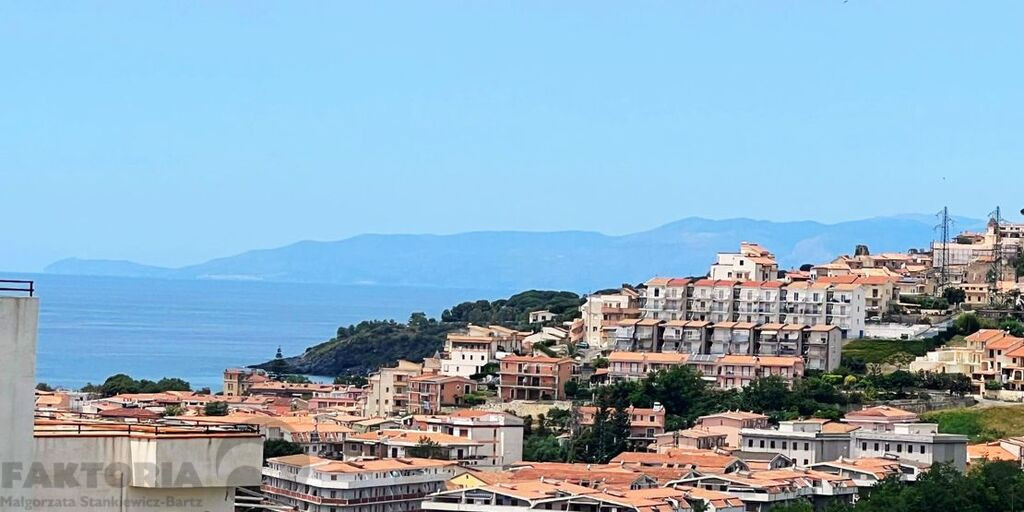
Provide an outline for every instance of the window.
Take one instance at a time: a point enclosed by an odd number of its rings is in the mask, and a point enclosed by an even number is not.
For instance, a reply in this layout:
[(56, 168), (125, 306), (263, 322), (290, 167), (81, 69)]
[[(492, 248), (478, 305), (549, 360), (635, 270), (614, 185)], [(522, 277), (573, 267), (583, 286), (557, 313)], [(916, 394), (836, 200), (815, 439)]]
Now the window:
[(748, 439), (748, 447), (753, 447), (754, 442), (753, 441), (752, 439)]
[(902, 453), (902, 445), (901, 443), (897, 443), (896, 446), (896, 452), (898, 453)]
[(782, 445), (781, 445), (783, 450), (786, 450), (787, 448), (787, 441), (782, 441)]
[(923, 454), (925, 453), (925, 445), (921, 444), (923, 445), (920, 445), (920, 453)]
[(879, 449), (879, 444), (880, 443), (876, 442), (874, 444), (874, 451), (878, 451)]
[(886, 452), (889, 452), (890, 450), (890, 444), (886, 442), (884, 448)]
[(804, 449), (805, 451), (809, 451), (809, 444), (810, 443), (806, 442), (804, 444)]
[(760, 448), (764, 448), (765, 446), (765, 442), (763, 439), (759, 441), (759, 446)]
[(770, 442), (770, 448), (773, 449), (774, 449), (776, 444), (774, 440), (773, 440), (771, 441)]
[(862, 442), (862, 449), (863, 451), (867, 451), (867, 442)]

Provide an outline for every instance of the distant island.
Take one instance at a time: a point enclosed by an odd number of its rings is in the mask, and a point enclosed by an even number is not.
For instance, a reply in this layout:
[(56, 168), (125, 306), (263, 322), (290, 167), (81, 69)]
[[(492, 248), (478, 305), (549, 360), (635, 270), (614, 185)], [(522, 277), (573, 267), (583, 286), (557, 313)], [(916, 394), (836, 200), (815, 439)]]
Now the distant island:
[[(219, 279), (340, 284), (506, 289), (560, 289), (584, 292), (608, 285), (608, 281), (637, 282), (655, 275), (687, 275), (705, 272), (713, 253), (734, 249), (740, 241), (755, 240), (774, 249), (782, 267), (788, 268), (853, 252), (855, 244), (867, 244), (873, 252), (894, 251), (928, 247), (934, 236), (935, 219), (929, 215), (902, 215), (828, 224), (809, 221), (777, 222), (743, 219), (714, 220), (692, 217), (646, 231), (618, 236), (579, 231), (547, 232), (494, 231), (443, 235), (361, 235), (338, 241), (303, 241), (278, 248), (252, 251), (179, 268), (167, 268), (113, 260), (64, 259), (45, 267), (45, 273), (187, 279)], [(975, 229), (985, 226), (981, 219), (958, 219), (958, 229)]]

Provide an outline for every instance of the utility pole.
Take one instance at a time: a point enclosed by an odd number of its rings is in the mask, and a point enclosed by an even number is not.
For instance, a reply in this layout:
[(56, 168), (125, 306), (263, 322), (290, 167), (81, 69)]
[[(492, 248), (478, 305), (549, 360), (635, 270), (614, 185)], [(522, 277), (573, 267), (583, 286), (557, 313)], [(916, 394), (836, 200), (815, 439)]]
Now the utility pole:
[(941, 294), (949, 284), (949, 239), (950, 227), (952, 222), (949, 216), (948, 207), (944, 207), (937, 215), (941, 223), (934, 228), (940, 231), (941, 244), (940, 249), (940, 260), (939, 293)]

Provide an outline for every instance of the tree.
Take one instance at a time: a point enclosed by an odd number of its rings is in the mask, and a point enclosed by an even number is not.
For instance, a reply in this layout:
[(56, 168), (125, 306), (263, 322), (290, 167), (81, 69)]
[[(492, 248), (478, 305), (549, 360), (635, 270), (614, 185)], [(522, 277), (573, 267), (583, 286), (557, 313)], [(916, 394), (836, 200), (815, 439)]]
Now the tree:
[(136, 393), (140, 392), (140, 388), (139, 383), (126, 374), (117, 374), (107, 378), (105, 382), (100, 387), (101, 393), (104, 397), (108, 397), (128, 393)]
[(263, 459), (265, 461), (270, 458), (299, 454), (303, 453), (303, 449), (299, 444), (283, 439), (269, 439), (264, 442)]
[(184, 415), (184, 410), (181, 405), (177, 404), (172, 404), (165, 407), (164, 411), (162, 416), (167, 417), (173, 417), (180, 416)]
[(974, 313), (961, 313), (953, 323), (957, 333), (966, 336), (972, 334), (980, 329), (981, 329), (981, 322)]
[(604, 368), (608, 368), (610, 363), (608, 359), (603, 357), (596, 357), (593, 361), (593, 367), (599, 369)]
[(212, 402), (207, 402), (204, 408), (204, 415), (209, 416), (227, 416), (229, 409), (227, 402), (217, 401), (210, 401)]
[(53, 392), (56, 390), (45, 382), (41, 382), (36, 385), (35, 389), (39, 391), (46, 392)]
[(340, 375), (334, 378), (334, 384), (339, 385), (349, 385), (357, 387), (362, 387), (367, 385), (368, 381), (366, 377), (361, 375)]
[(948, 287), (943, 291), (943, 298), (945, 298), (949, 304), (957, 305), (963, 303), (966, 299), (966, 294), (964, 290), (960, 288)]
[(803, 498), (799, 498), (794, 500), (771, 506), (768, 512), (813, 512), (813, 508), (809, 501)]
[(284, 358), (280, 345), (273, 360), (268, 364), (267, 371), (275, 378), (279, 378), (282, 376), (291, 372), (291, 367)]
[(438, 443), (433, 441), (426, 437), (421, 437), (417, 444), (409, 448), (407, 452), (410, 457), (430, 459), (447, 459), (448, 455), (442, 447)]

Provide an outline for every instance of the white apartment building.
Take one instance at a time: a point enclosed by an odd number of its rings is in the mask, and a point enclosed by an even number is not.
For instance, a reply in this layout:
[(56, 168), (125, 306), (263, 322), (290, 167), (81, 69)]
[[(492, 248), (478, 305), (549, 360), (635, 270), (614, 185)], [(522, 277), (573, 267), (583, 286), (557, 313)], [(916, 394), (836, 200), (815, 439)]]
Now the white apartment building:
[(824, 422), (817, 420), (806, 421), (782, 421), (776, 429), (751, 429), (745, 428), (740, 431), (740, 445), (742, 450), (746, 452), (771, 453), (780, 453), (793, 460), (796, 465), (806, 467), (815, 463), (834, 460), (851, 455), (849, 428), (843, 428), (836, 431), (826, 431)]
[(624, 287), (616, 294), (588, 295), (585, 302), (580, 308), (584, 325), (584, 331), (583, 340), (593, 347), (605, 348), (611, 348), (614, 343), (614, 330), (619, 321), (630, 318), (639, 318), (640, 314), (639, 304), (639, 294), (635, 291)]
[(647, 281), (639, 291), (640, 310), (643, 318), (670, 320), (686, 319), (688, 292), (689, 286), (694, 280), (687, 278), (664, 278), (656, 277)]
[(712, 280), (770, 281), (778, 278), (778, 265), (773, 254), (763, 247), (755, 243), (741, 242), (739, 253), (718, 253), (715, 263), (711, 266), (709, 275)]
[(851, 456), (855, 458), (866, 457), (894, 457), (900, 460), (929, 465), (937, 463), (947, 463), (961, 471), (965, 470), (967, 458), (967, 437), (962, 435), (937, 433), (938, 425), (930, 423), (906, 423), (894, 425), (891, 431), (859, 429), (851, 433)]
[(378, 459), (358, 461), (338, 461), (303, 455), (294, 455), (268, 459), (263, 475), (262, 492), (298, 510), (313, 512), (409, 512), (421, 510), (424, 499), (436, 492), (445, 490), (445, 482), (459, 473), (457, 465), (450, 461), (410, 458)]
[(524, 338), (532, 333), (517, 331), (496, 325), (480, 326), (470, 324), (465, 333), (451, 334), (447, 336), (444, 350), (445, 354), (441, 361), (441, 374), (451, 376), (469, 377), (480, 373), (485, 365), (496, 362), (505, 355), (522, 350)]
[(473, 467), (484, 469), (499, 469), (522, 461), (524, 420), (510, 413), (468, 409), (460, 409), (449, 415), (436, 415), (414, 416), (412, 420), (414, 428), (431, 432), (438, 432), (458, 437), (464, 437), (481, 444), (476, 451), (477, 459)]
[(811, 326), (822, 324), (839, 326), (843, 339), (863, 337), (866, 313), (866, 305), (863, 286), (855, 284), (837, 284), (798, 282), (786, 285), (782, 289), (780, 298), (781, 310), (778, 321), (782, 323), (801, 324)]

